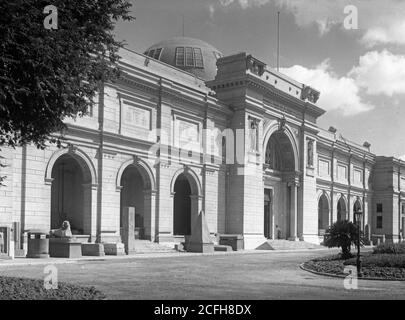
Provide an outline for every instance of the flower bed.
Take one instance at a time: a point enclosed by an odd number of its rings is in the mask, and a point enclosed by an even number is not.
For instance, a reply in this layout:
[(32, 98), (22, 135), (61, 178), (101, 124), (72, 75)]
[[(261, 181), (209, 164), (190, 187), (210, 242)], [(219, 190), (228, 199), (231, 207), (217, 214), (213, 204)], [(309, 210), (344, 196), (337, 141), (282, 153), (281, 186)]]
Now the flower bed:
[[(382, 280), (405, 280), (405, 254), (364, 254), (362, 257), (362, 269), (363, 277), (366, 278)], [(356, 258), (352, 258), (347, 260), (343, 260), (338, 256), (331, 256), (327, 257), (314, 259), (303, 264), (304, 268), (316, 272), (339, 276), (348, 276), (344, 272), (344, 268), (349, 265), (356, 266)]]
[(46, 290), (44, 287), (44, 282), (41, 280), (36, 280), (23, 278), (5, 277), (0, 277), (0, 300), (100, 300), (105, 298), (104, 294), (92, 287), (84, 287), (61, 283), (58, 284), (58, 289), (54, 289)]

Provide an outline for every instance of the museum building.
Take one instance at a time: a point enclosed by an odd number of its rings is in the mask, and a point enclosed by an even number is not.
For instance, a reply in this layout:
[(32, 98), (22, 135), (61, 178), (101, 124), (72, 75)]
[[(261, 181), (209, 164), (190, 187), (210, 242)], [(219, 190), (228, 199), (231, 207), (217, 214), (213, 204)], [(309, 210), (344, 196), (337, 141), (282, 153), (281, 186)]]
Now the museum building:
[(189, 235), (199, 214), (203, 210), (212, 239), (216, 242), (218, 235), (231, 234), (242, 235), (245, 249), (256, 248), (268, 239), (282, 239), (320, 243), (327, 228), (335, 221), (346, 219), (353, 221), (355, 211), (362, 211), (361, 226), (369, 239), (380, 238), (396, 242), (404, 237), (405, 203), (405, 162), (393, 157), (377, 156), (371, 152), (369, 143), (356, 143), (344, 138), (331, 126), (328, 131), (317, 126), (317, 119), (326, 112), (316, 104), (321, 93), (307, 84), (300, 83), (278, 72), (250, 54), (242, 53), (226, 56), (212, 46), (200, 40), (183, 37), (177, 37), (153, 45), (142, 54), (124, 49), (120, 51), (123, 76), (115, 83), (106, 83), (99, 92), (96, 103), (85, 117), (65, 120), (68, 127), (62, 149), (52, 145), (42, 151), (30, 145), (15, 149), (2, 148), (3, 163), (7, 166), (0, 172), (7, 177), (0, 189), (0, 226), (10, 226), (18, 222), (20, 233), (32, 229), (56, 229), (65, 220), (70, 221), (73, 233), (90, 242), (121, 242), (122, 215), (125, 207), (135, 207), (135, 227), (139, 238), (166, 245), (180, 244)]

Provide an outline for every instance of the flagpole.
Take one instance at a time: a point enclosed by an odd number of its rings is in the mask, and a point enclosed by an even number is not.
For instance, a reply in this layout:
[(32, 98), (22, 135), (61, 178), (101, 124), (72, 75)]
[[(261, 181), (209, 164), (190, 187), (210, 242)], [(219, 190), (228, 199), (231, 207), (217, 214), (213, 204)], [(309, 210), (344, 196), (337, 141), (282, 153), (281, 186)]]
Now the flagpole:
[(279, 65), (280, 47), (280, 11), (278, 11), (277, 18), (277, 71), (279, 71)]

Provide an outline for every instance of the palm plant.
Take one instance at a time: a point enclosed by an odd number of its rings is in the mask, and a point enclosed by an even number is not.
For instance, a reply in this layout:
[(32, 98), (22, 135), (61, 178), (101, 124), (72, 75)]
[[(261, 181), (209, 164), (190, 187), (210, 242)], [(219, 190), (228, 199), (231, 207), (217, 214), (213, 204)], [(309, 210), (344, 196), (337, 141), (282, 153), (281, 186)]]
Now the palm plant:
[[(358, 226), (352, 222), (345, 220), (340, 221), (336, 221), (333, 225), (329, 227), (325, 235), (325, 239), (324, 243), (328, 248), (336, 247), (341, 248), (342, 252), (341, 256), (344, 260), (352, 257), (351, 250), (351, 245), (357, 245), (358, 237)], [(360, 238), (360, 246), (364, 246), (364, 240), (362, 236)]]

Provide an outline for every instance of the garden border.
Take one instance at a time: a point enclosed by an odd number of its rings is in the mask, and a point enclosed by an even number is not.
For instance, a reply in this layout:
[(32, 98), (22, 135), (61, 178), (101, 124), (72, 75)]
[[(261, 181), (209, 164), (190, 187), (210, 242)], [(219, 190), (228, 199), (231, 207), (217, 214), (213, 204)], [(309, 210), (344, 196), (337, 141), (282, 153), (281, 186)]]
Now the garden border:
[[(346, 275), (340, 275), (331, 273), (321, 272), (320, 272), (304, 267), (304, 264), (309, 261), (307, 261), (302, 263), (301, 263), (299, 267), (303, 270), (314, 274), (319, 275), (337, 278), (344, 279), (348, 276)], [(358, 278), (358, 280), (381, 281), (401, 281), (401, 282), (405, 281), (405, 279), (382, 278), (376, 278), (364, 277), (360, 277), (362, 278)]]

